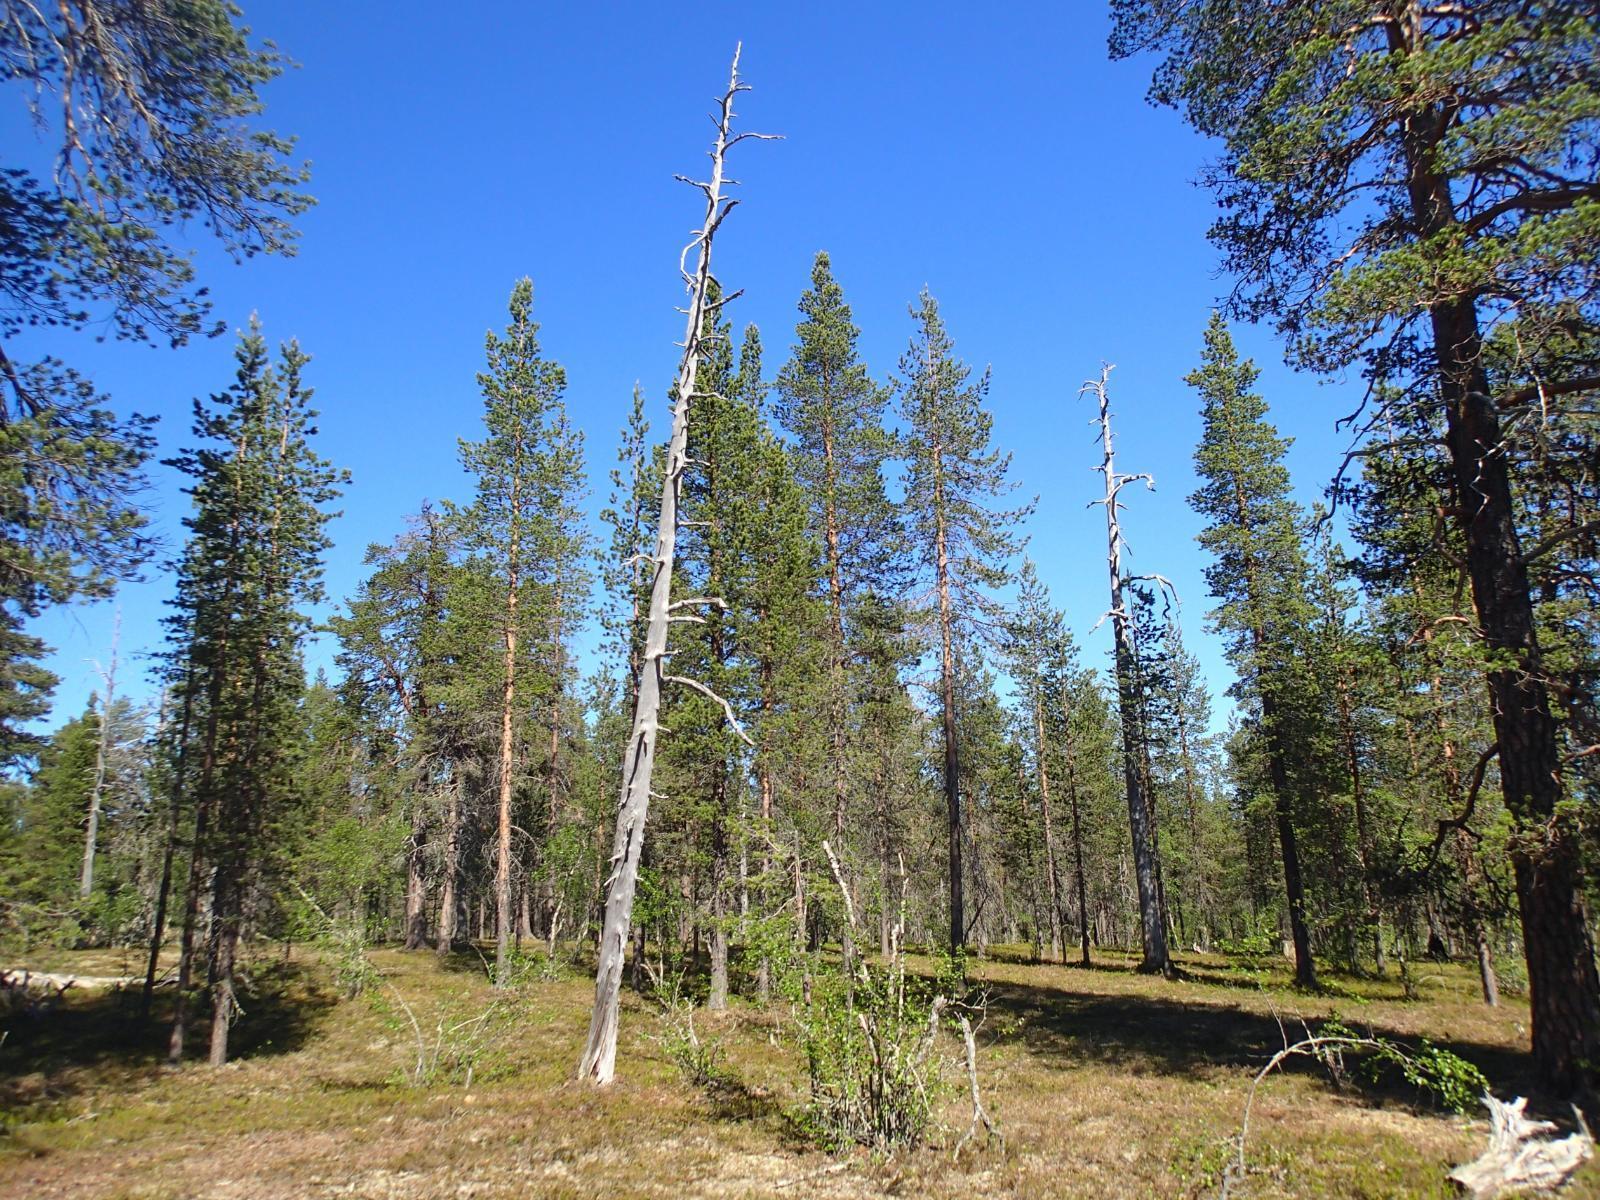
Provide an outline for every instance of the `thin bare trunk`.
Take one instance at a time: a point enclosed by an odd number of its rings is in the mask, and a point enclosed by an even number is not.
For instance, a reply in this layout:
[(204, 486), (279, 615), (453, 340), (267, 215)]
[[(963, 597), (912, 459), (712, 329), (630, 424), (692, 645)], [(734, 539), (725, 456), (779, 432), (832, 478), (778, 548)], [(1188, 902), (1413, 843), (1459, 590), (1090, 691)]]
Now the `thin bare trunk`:
[(452, 951), (456, 937), (459, 902), (458, 895), (458, 879), (460, 862), (462, 811), (462, 782), (457, 769), (452, 765), (453, 777), (447, 785), (447, 799), (444, 860), (441, 873), (441, 893), (436, 951), (441, 960), (447, 958)]
[(190, 683), (193, 671), (191, 667), (186, 673), (173, 779), (169, 802), (168, 828), (160, 882), (157, 894), (146, 973), (141, 999), (141, 1018), (147, 1020), (150, 1014), (159, 961), (160, 950), (163, 942), (176, 853), (180, 832), (183, 789), (192, 706)]
[(1123, 543), (1120, 531), (1120, 490), (1134, 481), (1149, 481), (1145, 475), (1119, 475), (1115, 469), (1107, 379), (1111, 369), (1108, 365), (1097, 380), (1084, 385), (1082, 391), (1092, 394), (1098, 402), (1103, 458), (1101, 468), (1107, 488), (1102, 502), (1107, 513), (1108, 565), (1116, 673), (1122, 730), (1124, 778), (1129, 815), (1143, 950), (1140, 971), (1166, 974), (1171, 968), (1166, 939), (1154, 830), (1144, 785), (1141, 708), (1135, 676), (1136, 656), (1130, 616), (1125, 603), (1125, 584), (1121, 562)]
[(115, 683), (121, 622), (119, 609), (115, 617), (109, 665), (102, 673), (103, 684), (94, 773), (88, 807), (79, 889), (80, 898), (87, 899), (93, 891), (94, 868), (98, 842), (98, 828), (108, 766), (108, 747), (112, 736), (113, 708), (115, 700)]
[(1067, 744), (1068, 796), (1072, 828), (1074, 855), (1075, 888), (1078, 911), (1079, 937), (1081, 952), (1081, 965), (1086, 967), (1091, 964), (1090, 952), (1091, 946), (1090, 921), (1087, 902), (1087, 893), (1082, 830), (1076, 768), (1076, 755), (1069, 731)]
[(682, 357), (679, 365), (658, 524), (646, 635), (633, 721), (624, 756), (621, 789), (603, 926), (597, 953), (596, 993), (589, 1032), (578, 1075), (603, 1086), (614, 1078), (621, 979), (651, 792), (651, 781), (660, 732), (659, 718), (662, 684), (675, 678), (663, 672), (673, 605), (671, 595), (681, 482), (686, 465), (689, 416), (701, 355), (711, 280), (711, 252), (715, 233), (735, 203), (723, 199), (725, 154), (739, 139), (758, 135), (732, 133), (734, 98), (748, 87), (739, 82), (737, 48), (722, 100), (709, 181), (698, 184), (707, 201), (702, 225), (684, 252), (697, 251), (695, 272), (684, 274), (690, 295)]

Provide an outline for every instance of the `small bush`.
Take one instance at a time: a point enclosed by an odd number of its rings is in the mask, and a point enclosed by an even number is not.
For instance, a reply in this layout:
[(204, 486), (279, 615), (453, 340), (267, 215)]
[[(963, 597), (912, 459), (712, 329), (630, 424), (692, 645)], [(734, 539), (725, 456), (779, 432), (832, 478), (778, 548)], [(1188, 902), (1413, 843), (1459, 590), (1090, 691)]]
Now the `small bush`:
[(722, 1062), (723, 1048), (721, 1040), (703, 1040), (694, 1026), (695, 1003), (683, 995), (681, 975), (667, 981), (655, 979), (655, 995), (663, 1007), (662, 1032), (657, 1039), (686, 1082), (697, 1088), (711, 1090), (728, 1083), (732, 1079)]
[(1357, 1034), (1335, 1017), (1324, 1023), (1318, 1031), (1318, 1037), (1350, 1039), (1352, 1045), (1324, 1059), (1338, 1084), (1346, 1076), (1346, 1057), (1356, 1059), (1355, 1073), (1370, 1086), (1381, 1086), (1398, 1078), (1441, 1108), (1459, 1114), (1474, 1108), (1489, 1088), (1488, 1080), (1476, 1066), (1452, 1052), (1423, 1039), (1417, 1047), (1411, 1047), (1388, 1039)]
[(858, 958), (851, 975), (829, 972), (814, 976), (795, 1008), (800, 1043), (806, 1057), (810, 1094), (799, 1123), (820, 1144), (835, 1151), (859, 1143), (885, 1152), (919, 1143), (928, 1136), (937, 1104), (951, 1089), (944, 1059), (936, 1050), (941, 1024), (957, 1012), (972, 1008), (964, 955), (938, 955), (931, 980), (907, 975), (903, 950), (897, 941), (887, 962), (879, 966)]

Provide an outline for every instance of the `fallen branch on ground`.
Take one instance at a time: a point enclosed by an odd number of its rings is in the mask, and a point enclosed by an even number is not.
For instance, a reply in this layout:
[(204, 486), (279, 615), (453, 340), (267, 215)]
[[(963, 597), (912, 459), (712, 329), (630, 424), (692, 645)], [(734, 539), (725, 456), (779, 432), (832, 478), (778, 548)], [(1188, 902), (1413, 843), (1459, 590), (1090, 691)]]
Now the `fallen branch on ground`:
[(1455, 1168), (1448, 1176), (1476, 1200), (1487, 1200), (1519, 1192), (1552, 1190), (1563, 1184), (1594, 1152), (1594, 1140), (1581, 1113), (1574, 1107), (1578, 1130), (1565, 1138), (1555, 1139), (1538, 1136), (1556, 1131), (1554, 1123), (1525, 1117), (1526, 1098), (1519, 1097), (1506, 1103), (1485, 1092), (1483, 1102), (1490, 1112), (1491, 1129), (1488, 1148), (1476, 1159)]

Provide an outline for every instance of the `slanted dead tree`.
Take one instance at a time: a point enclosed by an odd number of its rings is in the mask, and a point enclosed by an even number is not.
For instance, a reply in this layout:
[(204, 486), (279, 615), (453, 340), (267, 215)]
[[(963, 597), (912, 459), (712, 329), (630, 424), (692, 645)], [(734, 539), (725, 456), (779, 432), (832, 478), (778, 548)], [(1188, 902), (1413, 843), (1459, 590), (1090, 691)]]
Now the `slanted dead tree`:
[[(740, 47), (735, 48), (727, 88), (720, 100), (709, 180), (679, 179), (699, 189), (705, 197), (705, 220), (680, 255), (680, 268), (689, 296), (662, 490), (645, 641), (639, 673), (633, 721), (624, 754), (621, 790), (597, 961), (596, 992), (588, 1038), (578, 1076), (602, 1086), (614, 1079), (621, 979), (644, 838), (654, 763), (662, 728), (659, 721), (663, 684), (679, 683), (699, 691), (720, 705), (732, 726), (748, 741), (727, 702), (697, 681), (663, 672), (671, 623), (702, 620), (691, 609), (723, 605), (718, 597), (695, 597), (673, 602), (671, 596), (681, 481), (686, 468), (690, 412), (703, 349), (708, 335), (706, 315), (741, 294), (737, 291), (710, 299), (713, 236), (739, 201), (727, 197), (726, 154), (741, 141), (774, 136), (733, 131), (735, 97), (750, 88), (738, 76)], [(697, 258), (692, 273), (685, 265), (692, 252)]]
[(1121, 559), (1125, 545), (1120, 527), (1121, 489), (1137, 481), (1153, 488), (1153, 478), (1147, 474), (1119, 474), (1115, 468), (1108, 383), (1112, 364), (1105, 364), (1097, 379), (1084, 382), (1078, 393), (1096, 399), (1103, 461), (1096, 469), (1105, 477), (1105, 496), (1091, 503), (1106, 506), (1110, 608), (1115, 647), (1114, 655), (1123, 743), (1124, 774), (1140, 913), (1143, 954), (1140, 972), (1168, 974), (1171, 970), (1161, 899), (1157, 855), (1150, 801), (1146, 793), (1139, 740), (1142, 735), (1132, 622), (1125, 595), (1127, 582)]

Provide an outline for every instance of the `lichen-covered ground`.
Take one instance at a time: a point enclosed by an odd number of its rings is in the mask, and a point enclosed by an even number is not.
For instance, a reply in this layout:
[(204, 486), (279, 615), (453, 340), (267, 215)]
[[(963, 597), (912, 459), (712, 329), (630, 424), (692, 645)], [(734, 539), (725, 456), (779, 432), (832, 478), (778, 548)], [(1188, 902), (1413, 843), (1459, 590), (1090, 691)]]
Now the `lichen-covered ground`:
[[(573, 1081), (593, 987), (580, 970), (552, 980), (535, 974), (497, 999), (475, 954), (441, 966), (432, 954), (372, 953), (382, 981), (360, 998), (343, 1000), (326, 966), (298, 952), (286, 963), (260, 951), (240, 1031), (241, 1057), (225, 1068), (159, 1066), (163, 1030), (135, 1022), (136, 996), (79, 993), (50, 1016), (10, 1020), (0, 1051), (0, 1197), (468, 1198), (473, 1197), (1174, 1197), (1215, 1195), (1252, 1077), (1273, 1051), (1332, 1013), (1357, 1030), (1446, 1045), (1482, 1068), (1502, 1096), (1527, 1089), (1527, 1004), (1513, 996), (1497, 1011), (1482, 1007), (1466, 967), (1425, 965), (1415, 973), (1420, 999), (1404, 1000), (1398, 981), (1333, 977), (1322, 996), (1289, 991), (1283, 963), (1241, 965), (1218, 957), (1184, 956), (1182, 982), (1138, 976), (1115, 954), (1093, 969), (1030, 964), (999, 954), (973, 968), (991, 987), (990, 1017), (981, 1036), (981, 1083), (1005, 1141), (952, 1154), (955, 1131), (912, 1153), (828, 1155), (807, 1144), (793, 1115), (803, 1096), (803, 1073), (780, 1013), (746, 1006), (695, 1021), (701, 1034), (721, 1040), (735, 1082), (709, 1095), (683, 1082), (657, 1040), (664, 1026), (655, 1005), (627, 995), (617, 1084), (600, 1091)], [(1311, 1063), (1265, 1082), (1254, 1107), (1243, 1196), (1452, 1196), (1447, 1169), (1478, 1152), (1485, 1125), (1417, 1106), (1414, 1096), (1335, 1090)], [(136, 956), (103, 952), (33, 956), (27, 966), (99, 975), (137, 974)], [(1566, 1191), (1573, 1200), (1600, 1198), (1600, 1169), (1591, 1164)], [(951, 1131), (966, 1125), (954, 1088), (944, 1118)]]

